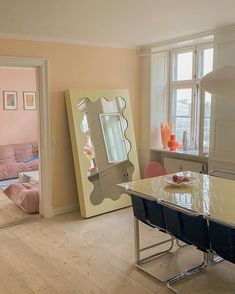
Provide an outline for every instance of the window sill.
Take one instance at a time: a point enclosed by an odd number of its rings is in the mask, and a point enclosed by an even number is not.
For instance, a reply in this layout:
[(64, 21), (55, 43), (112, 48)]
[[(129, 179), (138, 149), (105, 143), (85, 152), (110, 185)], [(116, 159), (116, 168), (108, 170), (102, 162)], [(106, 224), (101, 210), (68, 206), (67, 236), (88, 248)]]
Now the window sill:
[(192, 157), (196, 158), (194, 157), (201, 158), (208, 158), (208, 154), (204, 154), (200, 155), (199, 152), (199, 150), (188, 150), (178, 149), (175, 151), (171, 151), (168, 149), (159, 148), (157, 149), (151, 149), (151, 151), (155, 151), (163, 153), (170, 154), (180, 155), (182, 157)]

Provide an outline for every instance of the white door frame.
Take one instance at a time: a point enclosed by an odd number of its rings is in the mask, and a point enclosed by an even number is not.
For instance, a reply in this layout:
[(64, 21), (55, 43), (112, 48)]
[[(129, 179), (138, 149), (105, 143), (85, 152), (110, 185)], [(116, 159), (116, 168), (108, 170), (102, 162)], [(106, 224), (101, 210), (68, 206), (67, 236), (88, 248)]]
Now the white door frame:
[(39, 152), (40, 158), (39, 162), (40, 178), (40, 214), (45, 217), (53, 216), (52, 199), (52, 156), (51, 152), (52, 148), (51, 137), (51, 130), (50, 107), (50, 102), (48, 98), (48, 78), (47, 74), (48, 70), (47, 65), (47, 60), (42, 58), (13, 57), (4, 56), (0, 56), (0, 66), (15, 67), (32, 67), (36, 68), (37, 82), (37, 93), (39, 98), (37, 102), (38, 110), (38, 120), (40, 133), (39, 148)]

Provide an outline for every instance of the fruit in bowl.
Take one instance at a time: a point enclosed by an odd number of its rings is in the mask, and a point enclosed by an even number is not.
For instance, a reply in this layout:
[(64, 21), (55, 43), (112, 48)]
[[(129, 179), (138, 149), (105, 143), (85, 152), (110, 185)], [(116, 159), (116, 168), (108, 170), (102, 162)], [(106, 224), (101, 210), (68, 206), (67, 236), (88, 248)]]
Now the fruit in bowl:
[(168, 184), (168, 185), (181, 186), (186, 186), (194, 184), (199, 180), (197, 178), (190, 175), (191, 176), (189, 176), (182, 174), (176, 174), (172, 176), (171, 175), (167, 176), (164, 178), (164, 182)]
[(186, 183), (190, 181), (190, 180), (189, 178), (185, 176), (173, 175), (172, 178), (173, 182), (177, 184)]

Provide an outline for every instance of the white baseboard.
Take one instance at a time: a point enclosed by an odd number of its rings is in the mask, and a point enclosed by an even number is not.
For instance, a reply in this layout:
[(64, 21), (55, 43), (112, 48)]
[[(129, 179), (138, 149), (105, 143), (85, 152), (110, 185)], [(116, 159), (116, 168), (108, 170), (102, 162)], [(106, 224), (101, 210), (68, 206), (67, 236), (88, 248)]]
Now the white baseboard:
[(75, 204), (73, 205), (67, 206), (65, 207), (57, 208), (53, 210), (53, 215), (55, 215), (53, 216), (58, 215), (71, 212), (77, 210), (79, 210), (79, 204)]

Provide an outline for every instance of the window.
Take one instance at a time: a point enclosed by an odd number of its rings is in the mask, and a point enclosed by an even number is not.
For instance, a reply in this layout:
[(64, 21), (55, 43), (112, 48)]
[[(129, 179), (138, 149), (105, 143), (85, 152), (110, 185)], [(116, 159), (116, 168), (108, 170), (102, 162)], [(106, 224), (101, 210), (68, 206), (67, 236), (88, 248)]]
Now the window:
[(188, 147), (190, 149), (197, 149), (201, 148), (204, 153), (208, 152), (209, 146), (210, 123), (211, 109), (211, 95), (203, 91), (199, 86), (200, 78), (212, 70), (213, 66), (213, 48), (211, 44), (206, 46), (195, 46), (183, 49), (174, 50), (169, 52), (170, 56), (170, 62), (169, 66), (170, 70), (169, 84), (170, 88), (169, 101), (169, 121), (173, 121), (174, 131), (178, 141), (182, 144), (183, 132), (187, 131)]

